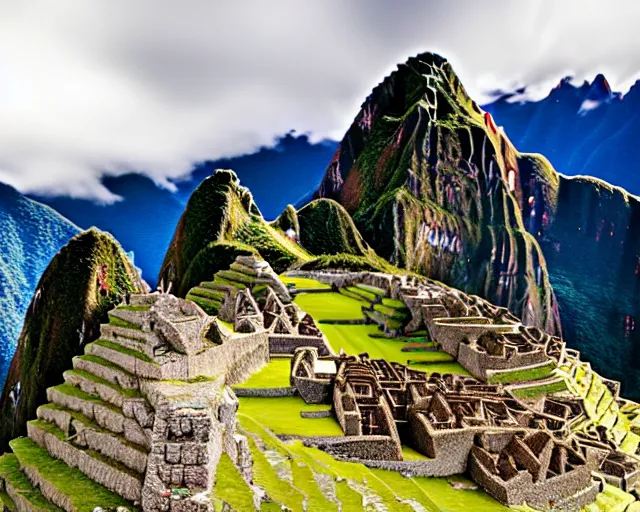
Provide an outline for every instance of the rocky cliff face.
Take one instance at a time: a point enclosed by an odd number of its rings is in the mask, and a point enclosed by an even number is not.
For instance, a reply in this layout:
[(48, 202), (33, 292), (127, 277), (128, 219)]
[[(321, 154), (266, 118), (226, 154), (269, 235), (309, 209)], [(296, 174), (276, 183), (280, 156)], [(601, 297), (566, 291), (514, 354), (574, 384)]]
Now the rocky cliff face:
[(16, 346), (25, 314), (37, 283), (50, 260), (62, 246), (80, 230), (69, 221), (48, 207), (25, 197), (9, 186), (0, 183), (0, 319), (0, 385), (3, 384)]
[(11, 364), (1, 399), (0, 434), (0, 450), (6, 450), (8, 441), (25, 433), (26, 421), (34, 418), (37, 406), (46, 402), (46, 388), (62, 382), (62, 373), (71, 367), (72, 357), (82, 353), (85, 344), (98, 338), (100, 321), (106, 321), (107, 311), (120, 302), (128, 292), (143, 291), (144, 284), (117, 242), (108, 234), (93, 229), (75, 236), (53, 258), (37, 285), (35, 293), (28, 308), (16, 351)]
[[(569, 178), (556, 172), (544, 156), (519, 152), (489, 114), (478, 107), (467, 95), (447, 62), (436, 55), (423, 54), (411, 59), (374, 89), (340, 144), (316, 195), (336, 199), (349, 211), (368, 244), (392, 262), (506, 306), (526, 322), (556, 333), (560, 331), (560, 318), (568, 346), (579, 349), (596, 370), (622, 382), (624, 394), (634, 399), (640, 396), (639, 334), (636, 324), (640, 317), (638, 302), (640, 267), (640, 204), (634, 196), (597, 179), (581, 177)], [(565, 83), (555, 94), (579, 106), (588, 98), (612, 105), (620, 99), (606, 90), (603, 80), (580, 91)]]
[(519, 172), (519, 154), (489, 115), (484, 113), (468, 96), (448, 63), (438, 55), (422, 54), (407, 61), (373, 90), (348, 130), (327, 170), (316, 196), (334, 199), (344, 206), (369, 245), (380, 255), (396, 265), (421, 273), (508, 307), (527, 322), (557, 333), (561, 330), (557, 310), (543, 255), (536, 238), (527, 232), (521, 210), (524, 199)]
[(171, 292), (184, 297), (190, 289), (203, 281), (211, 280), (216, 271), (228, 268), (238, 255), (260, 254), (277, 272), (281, 272), (296, 262), (308, 259), (309, 255), (294, 242), (289, 239), (278, 225), (271, 226), (263, 218), (248, 189), (241, 186), (236, 174), (229, 170), (217, 170), (202, 182), (192, 195), (180, 220), (164, 260), (158, 280), (166, 287), (172, 284)]

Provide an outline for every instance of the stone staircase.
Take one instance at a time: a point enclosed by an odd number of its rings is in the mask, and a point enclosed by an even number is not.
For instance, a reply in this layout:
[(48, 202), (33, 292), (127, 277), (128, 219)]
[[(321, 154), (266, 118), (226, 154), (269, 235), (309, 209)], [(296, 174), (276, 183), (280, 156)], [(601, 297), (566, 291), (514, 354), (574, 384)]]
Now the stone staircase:
[[(27, 423), (28, 437), (15, 439), (10, 444), (13, 452), (0, 456), (0, 500), (9, 511), (92, 511), (97, 507), (114, 510), (118, 507), (150, 510), (208, 510), (210, 505), (189, 501), (193, 495), (210, 491), (217, 461), (224, 450), (238, 458), (237, 442), (242, 444), (235, 432), (235, 397), (225, 389), (225, 375), (199, 376), (191, 383), (188, 376), (190, 351), (206, 343), (202, 335), (213, 321), (189, 302), (159, 294), (131, 296), (130, 302), (109, 312), (110, 324), (102, 325), (100, 339), (85, 346), (84, 355), (73, 358), (73, 369), (64, 372), (64, 383), (46, 390), (49, 403), (38, 408), (37, 418)], [(221, 416), (228, 418), (229, 428), (223, 428)], [(174, 382), (175, 373), (187, 373), (178, 375), (184, 382)], [(169, 496), (180, 488), (180, 497)]]

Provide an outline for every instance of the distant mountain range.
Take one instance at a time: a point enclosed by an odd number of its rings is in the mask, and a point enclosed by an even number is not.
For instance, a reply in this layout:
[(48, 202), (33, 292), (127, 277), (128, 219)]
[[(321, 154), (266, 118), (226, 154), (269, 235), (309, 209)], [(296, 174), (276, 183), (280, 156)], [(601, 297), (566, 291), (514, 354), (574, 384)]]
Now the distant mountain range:
[(546, 98), (539, 101), (519, 101), (523, 91), (502, 95), (495, 101), (482, 108), (492, 114), (497, 124), (503, 126), (510, 139), (519, 150), (544, 154), (558, 171), (568, 175), (591, 175), (623, 188), (636, 195), (640, 195), (640, 152), (636, 149), (640, 131), (640, 85), (638, 81), (625, 95), (613, 91), (605, 77), (600, 74), (591, 82), (586, 81), (580, 85), (573, 85), (569, 78), (562, 79)]
[(39, 201), (47, 204), (83, 229), (95, 226), (114, 235), (126, 250), (134, 253), (136, 266), (142, 269), (144, 279), (154, 288), (163, 258), (180, 217), (192, 193), (201, 182), (217, 168), (233, 168), (244, 183), (253, 190), (265, 218), (274, 219), (289, 202), (295, 202), (307, 195), (317, 187), (327, 163), (336, 149), (337, 143), (333, 141), (310, 142), (307, 136), (290, 133), (277, 140), (275, 147), (261, 149), (255, 153), (234, 158), (204, 162), (196, 165), (189, 179), (176, 183), (177, 191), (173, 192), (157, 186), (148, 178), (134, 173), (115, 178), (106, 178), (103, 183), (111, 192), (122, 197), (121, 201), (107, 205), (100, 205), (91, 201), (60, 197), (34, 197)]
[(27, 198), (11, 187), (0, 183), (0, 384), (4, 382), (22, 327), (26, 311), (42, 274), (52, 258), (69, 239), (79, 232), (79, 228), (47, 206)]

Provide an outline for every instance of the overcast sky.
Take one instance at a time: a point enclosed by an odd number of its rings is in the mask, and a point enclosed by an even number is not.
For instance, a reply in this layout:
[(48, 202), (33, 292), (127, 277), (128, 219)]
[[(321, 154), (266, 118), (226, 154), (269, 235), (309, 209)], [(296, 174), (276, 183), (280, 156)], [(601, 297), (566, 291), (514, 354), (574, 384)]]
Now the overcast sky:
[(164, 186), (189, 172), (193, 162), (248, 153), (292, 129), (311, 133), (314, 141), (325, 137), (340, 139), (372, 87), (409, 56), (424, 51), (436, 51), (449, 59), (472, 96), (482, 104), (489, 90), (529, 84), (533, 93), (547, 92), (562, 76), (571, 74), (582, 80), (603, 71), (615, 89), (626, 91), (640, 72), (639, 1), (573, 0), (449, 0), (412, 2), (360, 0), (284, 1), (152, 0), (0, 0), (0, 180), (16, 186), (20, 191), (89, 197), (104, 201), (115, 199), (99, 182), (100, 175), (142, 172)]

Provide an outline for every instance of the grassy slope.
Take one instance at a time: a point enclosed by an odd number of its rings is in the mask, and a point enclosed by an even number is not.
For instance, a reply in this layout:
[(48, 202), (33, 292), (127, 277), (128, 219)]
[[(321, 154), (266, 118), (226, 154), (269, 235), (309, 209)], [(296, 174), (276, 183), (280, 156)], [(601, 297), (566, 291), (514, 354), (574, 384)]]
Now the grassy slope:
[[(24, 433), (26, 421), (34, 417), (37, 406), (46, 402), (45, 388), (62, 382), (62, 373), (71, 367), (72, 357), (82, 353), (79, 334), (84, 323), (84, 343), (98, 338), (100, 322), (107, 322), (107, 311), (119, 303), (127, 292), (142, 290), (136, 272), (119, 245), (110, 235), (94, 230), (89, 230), (73, 238), (54, 258), (45, 272), (37, 287), (42, 293), (31, 302), (2, 397), (2, 411), (0, 419), (0, 449), (6, 449), (8, 441)], [(96, 277), (104, 264), (108, 265), (107, 273), (108, 291), (104, 296), (99, 293)], [(15, 414), (9, 399), (9, 390), (18, 380), (21, 384), (21, 397)]]
[(248, 190), (240, 185), (237, 177), (233, 171), (217, 170), (214, 174), (204, 180), (192, 195), (180, 220), (164, 260), (158, 280), (166, 283), (173, 282), (174, 290), (183, 297), (190, 288), (202, 281), (210, 280), (216, 271), (229, 267), (236, 255), (257, 253), (270, 263), (275, 270), (281, 272), (296, 262), (310, 259), (305, 251), (290, 241), (278, 230), (268, 225), (263, 219)]

